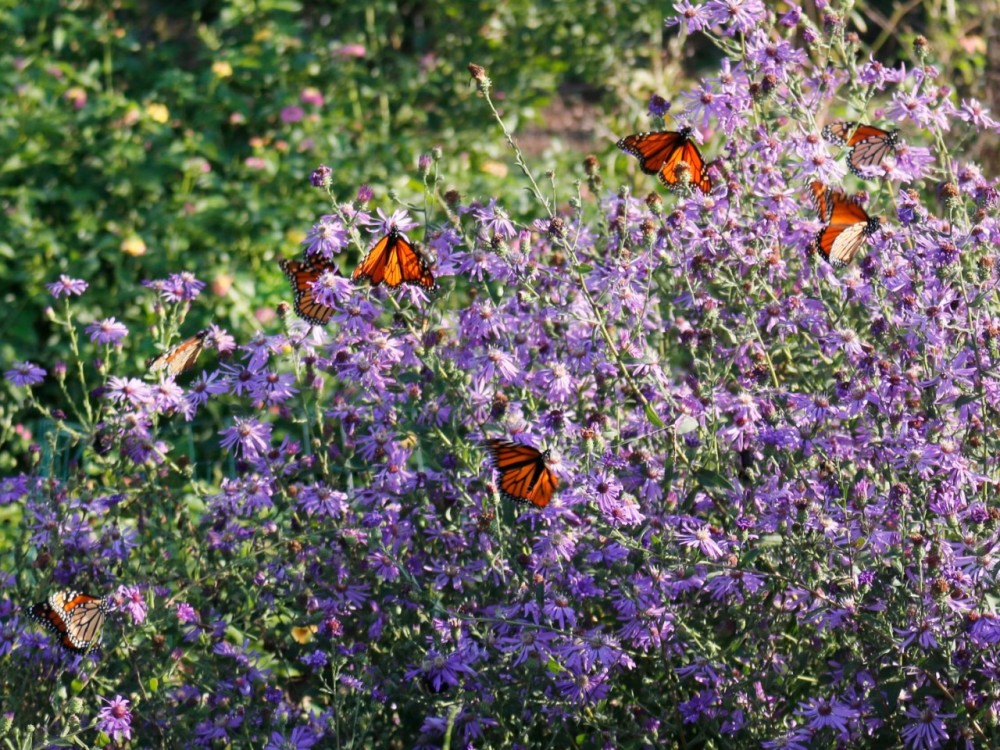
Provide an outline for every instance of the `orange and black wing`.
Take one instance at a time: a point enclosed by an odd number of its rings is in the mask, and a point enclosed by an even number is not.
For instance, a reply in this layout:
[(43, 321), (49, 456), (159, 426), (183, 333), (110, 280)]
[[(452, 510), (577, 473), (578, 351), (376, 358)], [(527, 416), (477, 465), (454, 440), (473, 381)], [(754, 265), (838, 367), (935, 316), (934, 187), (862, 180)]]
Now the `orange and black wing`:
[(380, 239), (354, 271), (352, 278), (356, 280), (367, 279), (375, 286), (384, 283), (391, 288), (396, 288), (405, 283), (418, 285), (428, 289), (433, 289), (435, 285), (434, 278), (426, 263), (413, 246), (394, 227), (387, 235)]
[(303, 262), (296, 260), (284, 259), (280, 261), (280, 266), (292, 285), (294, 296), (294, 308), (297, 315), (309, 324), (325, 326), (335, 312), (334, 308), (320, 303), (315, 299), (313, 287), (318, 278), (327, 271), (337, 272), (336, 265), (327, 261), (314, 258)]
[(880, 228), (880, 219), (869, 217), (863, 209), (845, 196), (834, 193), (832, 197), (832, 209), (829, 224), (819, 232), (815, 245), (829, 262), (839, 267), (850, 263), (869, 237)]
[(849, 140), (855, 132), (858, 127), (858, 123), (853, 121), (839, 121), (830, 123), (823, 128), (822, 133), (823, 138), (830, 142), (844, 146), (848, 145)]
[(498, 439), (489, 439), (487, 443), (493, 466), (500, 474), (500, 490), (502, 495), (508, 499), (529, 502), (538, 507), (545, 507), (550, 501), (554, 491), (558, 484), (558, 479), (546, 466), (548, 452), (541, 452), (529, 446)]
[(873, 135), (860, 140), (850, 139), (853, 146), (848, 158), (848, 163), (852, 172), (858, 176), (862, 177), (861, 168), (878, 166), (887, 155), (894, 152), (899, 141), (899, 133), (895, 130), (887, 132), (875, 128), (871, 130), (879, 130), (879, 134)]
[(684, 128), (679, 131), (664, 131), (640, 133), (624, 137), (618, 141), (617, 146), (622, 150), (638, 158), (641, 170), (648, 174), (657, 174), (662, 182), (669, 188), (678, 188), (682, 182), (676, 173), (677, 165), (684, 161), (690, 171), (690, 182), (707, 194), (711, 189), (711, 183), (707, 176), (704, 161), (696, 145), (690, 138), (691, 132), (690, 128)]
[(154, 373), (165, 369), (170, 376), (176, 376), (184, 372), (192, 367), (204, 349), (206, 339), (210, 332), (207, 328), (192, 337), (178, 344), (147, 362), (148, 371)]
[(829, 222), (833, 209), (833, 189), (825, 185), (818, 181), (813, 181), (811, 185), (814, 201), (818, 210), (821, 222)]
[(878, 166), (887, 154), (894, 151), (899, 142), (899, 130), (888, 131), (874, 126), (845, 121), (828, 124), (822, 131), (823, 137), (836, 144), (852, 148), (848, 157), (848, 165), (853, 174), (864, 177), (860, 170), (864, 167)]
[(104, 600), (75, 591), (65, 590), (55, 592), (44, 602), (33, 605), (28, 612), (30, 616), (59, 637), (61, 646), (76, 653), (86, 653), (91, 650), (99, 638), (107, 612), (107, 606)]

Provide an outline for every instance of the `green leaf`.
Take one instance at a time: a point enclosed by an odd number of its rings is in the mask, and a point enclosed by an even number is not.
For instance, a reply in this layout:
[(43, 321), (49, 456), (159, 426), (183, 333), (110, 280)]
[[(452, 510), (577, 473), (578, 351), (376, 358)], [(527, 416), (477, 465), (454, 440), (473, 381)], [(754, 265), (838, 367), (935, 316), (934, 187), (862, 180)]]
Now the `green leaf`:
[(675, 422), (675, 434), (679, 436), (685, 435), (698, 429), (699, 423), (692, 416), (684, 415)]
[(702, 469), (695, 473), (694, 477), (698, 486), (703, 489), (722, 489), (732, 491), (733, 487), (727, 478), (717, 472), (705, 469)]

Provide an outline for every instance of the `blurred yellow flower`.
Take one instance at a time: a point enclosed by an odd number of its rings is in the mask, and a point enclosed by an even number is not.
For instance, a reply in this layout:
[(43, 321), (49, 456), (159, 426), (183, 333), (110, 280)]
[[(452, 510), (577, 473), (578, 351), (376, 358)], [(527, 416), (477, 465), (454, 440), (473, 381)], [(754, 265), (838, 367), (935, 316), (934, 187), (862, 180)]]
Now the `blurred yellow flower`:
[(296, 245), (300, 244), (305, 240), (306, 234), (302, 229), (291, 229), (291, 228), (285, 231), (285, 240), (290, 243)]
[(64, 98), (70, 102), (75, 109), (80, 109), (87, 104), (87, 93), (81, 86), (73, 86), (64, 93)]
[(231, 64), (225, 61), (216, 61), (211, 68), (216, 77), (220, 78), (227, 78), (233, 76), (233, 70)]
[(158, 123), (166, 123), (169, 119), (169, 110), (165, 105), (158, 103), (151, 103), (146, 106), (146, 113), (149, 118)]
[(313, 634), (317, 632), (318, 628), (315, 624), (304, 626), (293, 626), (291, 629), (292, 638), (299, 644), (307, 644), (312, 640)]
[(221, 297), (226, 296), (232, 287), (234, 279), (230, 274), (225, 273), (221, 273), (213, 279), (211, 283), (211, 290), (214, 295)]
[(490, 160), (485, 160), (481, 166), (483, 172), (493, 176), (501, 178), (506, 177), (508, 173), (508, 169), (507, 165), (501, 162)]
[(140, 236), (134, 234), (125, 238), (122, 242), (120, 248), (123, 253), (135, 257), (143, 256), (147, 251), (147, 246)]

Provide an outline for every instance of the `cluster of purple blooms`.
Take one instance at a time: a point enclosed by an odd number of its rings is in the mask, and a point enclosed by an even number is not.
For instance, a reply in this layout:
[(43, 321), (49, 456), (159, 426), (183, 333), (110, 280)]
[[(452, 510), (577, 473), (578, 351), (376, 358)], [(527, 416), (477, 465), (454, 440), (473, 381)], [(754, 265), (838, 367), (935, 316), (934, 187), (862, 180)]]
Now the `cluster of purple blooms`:
[[(184, 385), (116, 374), (86, 396), (94, 428), (87, 456), (113, 490), (24, 474), (0, 480), (0, 504), (19, 503), (36, 566), (56, 585), (117, 586), (117, 618), (101, 656), (69, 656), (29, 625), (13, 599), (0, 601), (0, 651), (10, 667), (54, 680), (60, 669), (86, 680), (99, 657), (106, 698), (94, 724), (117, 742), (186, 733), (199, 748), (244, 743), (276, 750), (355, 743), (437, 748), (450, 736), (463, 745), (566, 746), (583, 731), (594, 747), (655, 747), (725, 735), (724, 745), (790, 748), (860, 744), (923, 748), (984, 746), (995, 740), (1000, 629), (994, 606), (1000, 514), (989, 493), (1000, 484), (995, 459), (1000, 418), (997, 185), (959, 155), (905, 142), (945, 143), (948, 129), (997, 133), (998, 126), (975, 100), (957, 106), (921, 47), (916, 68), (860, 63), (856, 80), (886, 105), (864, 117), (892, 120), (904, 133), (871, 202), (891, 217), (851, 267), (837, 271), (807, 251), (821, 223), (807, 198), (810, 181), (841, 184), (847, 171), (808, 114), (840, 103), (848, 76), (794, 46), (795, 34), (816, 50), (845, 42), (843, 19), (826, 9), (819, 28), (794, 5), (778, 18), (759, 0), (680, 1), (672, 25), (713, 35), (735, 57), (672, 107), (656, 96), (651, 114), (672, 113), (724, 147), (710, 170), (713, 191), (640, 199), (623, 190), (562, 214), (515, 222), (497, 201), (463, 203), (459, 194), (441, 195), (448, 216), (428, 216), (424, 244), (441, 291), (370, 289), (330, 272), (316, 281), (315, 298), (334, 311), (325, 329), (285, 316), (286, 328), (239, 343), (215, 326), (206, 341), (223, 359), (208, 362)], [(551, 449), (560, 490), (545, 509), (499, 501), (481, 442), (492, 435)], [(330, 259), (362, 248), (357, 227), (414, 229), (405, 212), (375, 219), (364, 210), (368, 191), (319, 220), (305, 241), (308, 252)], [(204, 448), (226, 451), (215, 482), (193, 481), (179, 427), (212, 408), (226, 410), (227, 427)], [(180, 274), (148, 284), (182, 320), (203, 284)], [(109, 317), (86, 328), (92, 342), (111, 354), (136, 343), (124, 325)], [(35, 386), (46, 370), (24, 361), (5, 373), (12, 386)], [(87, 283), (64, 277), (49, 288), (56, 297), (84, 294)], [(317, 170), (312, 184), (328, 188), (330, 173)]]

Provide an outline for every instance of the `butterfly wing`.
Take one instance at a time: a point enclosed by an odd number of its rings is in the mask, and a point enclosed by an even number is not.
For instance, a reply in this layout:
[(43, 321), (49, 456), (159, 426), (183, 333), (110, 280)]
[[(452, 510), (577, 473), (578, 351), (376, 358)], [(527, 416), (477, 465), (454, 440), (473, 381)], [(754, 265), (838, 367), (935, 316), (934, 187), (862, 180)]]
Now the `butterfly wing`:
[(823, 128), (822, 133), (823, 138), (832, 143), (843, 146), (848, 144), (848, 140), (859, 124), (853, 121), (839, 121), (830, 123)]
[(891, 132), (874, 126), (854, 123), (856, 127), (845, 144), (852, 147), (862, 142), (873, 138), (884, 139), (891, 137)]
[(412, 245), (396, 229), (391, 229), (387, 235), (380, 239), (353, 273), (352, 279), (368, 279), (374, 287), (384, 282), (389, 288), (398, 288), (402, 283), (416, 284), (431, 290), (435, 285), (434, 279), (425, 262)]
[(810, 184), (814, 200), (820, 217), (820, 221), (829, 223), (833, 208), (833, 189), (825, 185), (818, 181), (814, 181)]
[(648, 174), (657, 174), (662, 183), (672, 189), (679, 187), (681, 182), (676, 173), (676, 167), (681, 162), (685, 162), (690, 170), (690, 182), (706, 193), (711, 191), (711, 183), (706, 174), (705, 164), (696, 144), (690, 139), (691, 129), (685, 128), (680, 131), (663, 131), (633, 134), (620, 139), (617, 144), (620, 149), (638, 158), (641, 170)]
[(669, 188), (676, 188), (681, 184), (676, 172), (677, 165), (681, 162), (686, 163), (690, 170), (690, 182), (707, 194), (711, 189), (711, 183), (706, 174), (705, 164), (696, 145), (693, 141), (687, 140), (675, 151), (661, 169), (659, 173), (660, 180)]
[(497, 439), (490, 439), (487, 443), (494, 468), (500, 473), (500, 490), (502, 495), (508, 499), (529, 502), (538, 507), (544, 507), (549, 503), (559, 480), (545, 465), (548, 454), (528, 446)]
[(386, 271), (389, 261), (389, 247), (393, 232), (391, 232), (378, 241), (351, 275), (354, 280), (367, 279), (371, 281), (372, 285), (376, 286), (385, 281)]
[(876, 232), (880, 225), (879, 219), (869, 217), (863, 209), (844, 195), (832, 193), (832, 208), (829, 224), (820, 231), (816, 240), (816, 245), (820, 252), (834, 265), (843, 266), (850, 263), (870, 235)]
[(336, 266), (328, 261), (313, 259), (304, 262), (296, 260), (286, 259), (281, 260), (279, 265), (292, 285), (294, 296), (294, 308), (297, 315), (309, 324), (325, 326), (335, 312), (334, 308), (320, 303), (315, 299), (313, 287), (318, 278), (327, 271), (336, 271)]
[(402, 237), (398, 237), (394, 252), (400, 271), (400, 276), (403, 282), (419, 285), (428, 289), (434, 289), (435, 281), (433, 276), (424, 260), (413, 246)]
[(105, 600), (70, 590), (63, 590), (52, 593), (46, 601), (33, 605), (28, 614), (47, 629), (59, 637), (61, 645), (68, 650), (77, 653), (87, 653), (97, 642), (105, 620), (107, 606)]
[(63, 645), (68, 648), (67, 641), (76, 649), (86, 651), (93, 647), (100, 635), (105, 621), (107, 608), (103, 600), (81, 594), (77, 594), (74, 600), (66, 604), (66, 611), (68, 616), (67, 631), (63, 639)]
[(860, 173), (861, 168), (878, 166), (888, 154), (894, 152), (898, 141), (898, 130), (889, 132), (881, 131), (876, 135), (859, 140), (852, 139), (853, 146), (848, 158), (849, 166), (852, 172), (858, 176), (864, 176)]
[(210, 332), (207, 328), (192, 337), (178, 344), (149, 361), (147, 367), (152, 374), (166, 369), (168, 375), (175, 377), (189, 369), (193, 366), (205, 347), (205, 341)]
[(679, 148), (681, 143), (687, 140), (681, 132), (671, 131), (650, 132), (639, 133), (622, 138), (617, 143), (617, 147), (625, 152), (634, 156), (639, 160), (640, 169), (647, 174), (659, 174), (663, 167)]
[(847, 162), (853, 174), (863, 178), (861, 168), (877, 166), (888, 153), (895, 150), (898, 143), (899, 130), (887, 131), (878, 127), (854, 122), (844, 121), (828, 124), (822, 131), (823, 137), (837, 145), (852, 147)]

